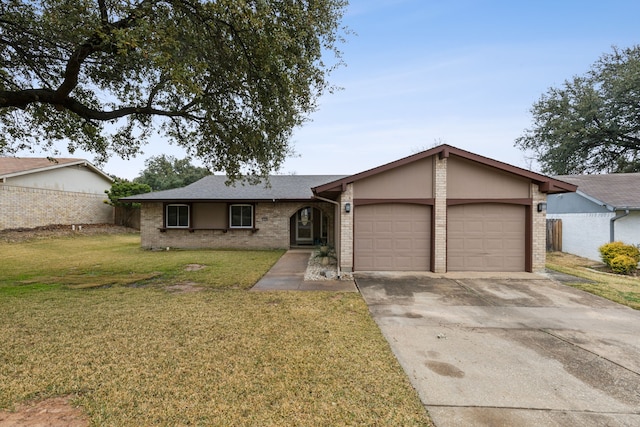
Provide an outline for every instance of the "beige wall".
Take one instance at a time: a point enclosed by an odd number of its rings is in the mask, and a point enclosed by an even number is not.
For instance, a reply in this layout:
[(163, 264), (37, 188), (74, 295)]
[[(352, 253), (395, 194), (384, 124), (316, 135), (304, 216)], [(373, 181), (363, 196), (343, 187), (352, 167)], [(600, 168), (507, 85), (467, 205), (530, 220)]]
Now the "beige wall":
[[(163, 203), (143, 203), (141, 211), (141, 247), (150, 249), (171, 247), (178, 248), (239, 248), (253, 249), (290, 248), (290, 217), (303, 207), (307, 206), (316, 207), (329, 217), (329, 228), (328, 233), (330, 246), (335, 244), (333, 227), (334, 209), (333, 204), (321, 202), (313, 202), (301, 203), (297, 202), (277, 203), (266, 202), (255, 204), (255, 225), (256, 231), (241, 229), (227, 229), (227, 220), (226, 203), (193, 203), (192, 210), (194, 228), (222, 228), (226, 230), (218, 230), (196, 229), (191, 232), (187, 229), (168, 229), (164, 231), (159, 230), (163, 227)], [(223, 219), (213, 218), (212, 215), (220, 215)]]
[(517, 198), (530, 198), (529, 180), (503, 171), (452, 155), (448, 158), (447, 169), (447, 198), (454, 199), (465, 199), (470, 198), (474, 199)]
[(433, 158), (426, 158), (395, 169), (380, 173), (358, 181), (353, 184), (353, 197), (364, 199), (398, 199), (403, 198), (424, 199), (433, 197)]
[(192, 214), (192, 227), (197, 228), (226, 228), (228, 224), (228, 215), (227, 211), (228, 205), (225, 203), (194, 203), (192, 206), (193, 209)]
[(54, 224), (90, 224), (113, 223), (114, 217), (113, 208), (105, 203), (106, 194), (90, 194), (84, 193), (20, 187), (8, 185), (0, 185), (0, 229), (21, 228), (31, 228)]
[(61, 168), (12, 177), (6, 179), (6, 184), (14, 186), (55, 190), (61, 191), (74, 192), (97, 194), (104, 196), (104, 191), (111, 189), (111, 181), (84, 166), (80, 165), (74, 165)]

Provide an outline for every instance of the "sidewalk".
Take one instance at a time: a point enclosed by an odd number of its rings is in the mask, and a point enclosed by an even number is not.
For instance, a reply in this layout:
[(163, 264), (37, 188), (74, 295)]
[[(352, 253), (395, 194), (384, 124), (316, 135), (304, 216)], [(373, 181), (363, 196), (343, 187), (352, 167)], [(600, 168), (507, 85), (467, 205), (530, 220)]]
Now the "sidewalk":
[(358, 292), (353, 280), (329, 280), (305, 281), (304, 277), (311, 251), (307, 250), (288, 250), (276, 263), (251, 289), (253, 291), (275, 291), (284, 290), (317, 291)]

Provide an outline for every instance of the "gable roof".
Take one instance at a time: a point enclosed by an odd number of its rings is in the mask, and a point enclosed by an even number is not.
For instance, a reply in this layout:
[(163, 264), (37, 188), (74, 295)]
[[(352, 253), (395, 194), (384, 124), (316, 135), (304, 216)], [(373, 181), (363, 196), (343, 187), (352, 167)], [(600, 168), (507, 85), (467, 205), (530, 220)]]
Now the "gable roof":
[(0, 180), (8, 178), (51, 170), (66, 167), (77, 165), (84, 166), (108, 180), (112, 182), (112, 178), (89, 162), (83, 159), (73, 158), (51, 158), (47, 157), (43, 158), (11, 157), (0, 157)]
[(582, 195), (598, 204), (604, 205), (611, 210), (620, 209), (640, 209), (640, 173), (620, 173), (616, 174), (582, 175), (565, 175), (555, 177), (578, 186), (577, 193)]
[(529, 179), (539, 185), (541, 193), (555, 193), (572, 192), (576, 191), (576, 186), (572, 184), (492, 159), (476, 154), (445, 144), (439, 146), (369, 170), (321, 185), (312, 189), (315, 194), (324, 194), (328, 196), (344, 190), (344, 187), (348, 184), (422, 159), (437, 155), (441, 158), (445, 158), (454, 155)]
[(264, 181), (256, 185), (240, 182), (230, 186), (226, 185), (227, 177), (223, 175), (209, 175), (185, 187), (131, 196), (120, 199), (129, 202), (143, 202), (158, 201), (169, 202), (192, 201), (272, 201), (295, 200), (310, 200), (314, 198), (311, 188), (327, 182), (333, 181), (344, 177), (344, 175), (273, 175), (269, 177), (269, 185)]

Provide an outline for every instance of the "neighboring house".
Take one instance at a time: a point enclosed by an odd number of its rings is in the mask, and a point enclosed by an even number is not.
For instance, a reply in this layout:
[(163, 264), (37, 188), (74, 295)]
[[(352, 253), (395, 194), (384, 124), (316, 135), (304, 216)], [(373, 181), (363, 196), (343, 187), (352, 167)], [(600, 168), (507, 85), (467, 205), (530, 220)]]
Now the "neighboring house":
[(110, 189), (113, 179), (85, 160), (80, 159), (60, 158), (55, 159), (41, 158), (0, 157), (0, 229), (29, 228), (54, 224), (80, 224), (113, 223), (113, 208), (105, 204), (106, 196), (104, 191)]
[(183, 188), (131, 196), (124, 199), (141, 203), (141, 240), (144, 248), (284, 248), (315, 245), (323, 241), (335, 247), (342, 271), (539, 271), (545, 268), (545, 213), (542, 207), (548, 193), (562, 193), (576, 190), (573, 185), (446, 145), (434, 148), (364, 172), (348, 176), (270, 176), (269, 186), (237, 183), (234, 187), (225, 186), (225, 176), (210, 176)]
[(554, 178), (579, 186), (575, 193), (551, 195), (548, 199), (547, 219), (562, 219), (562, 251), (595, 260), (601, 260), (598, 249), (601, 245), (614, 241), (622, 241), (628, 244), (640, 245), (640, 173), (622, 173), (620, 174), (586, 175), (574, 175), (558, 176)]

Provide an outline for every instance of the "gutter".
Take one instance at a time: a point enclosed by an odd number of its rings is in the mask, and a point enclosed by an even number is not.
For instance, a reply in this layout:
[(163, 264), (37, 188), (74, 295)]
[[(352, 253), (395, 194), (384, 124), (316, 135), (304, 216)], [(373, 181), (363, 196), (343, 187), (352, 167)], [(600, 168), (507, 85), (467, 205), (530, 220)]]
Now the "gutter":
[[(341, 206), (339, 202), (319, 196), (313, 193), (313, 197), (316, 199), (333, 204), (338, 207), (337, 212), (339, 216), (340, 214), (340, 208)], [(338, 279), (342, 278), (341, 277), (341, 259), (340, 250), (336, 251), (337, 261), (337, 271)], [(334, 228), (337, 228), (335, 223), (337, 218), (338, 217), (334, 218)], [(342, 243), (342, 239), (340, 239), (340, 243)], [(334, 230), (335, 233), (339, 230)]]
[(610, 219), (610, 242), (614, 242), (615, 240), (615, 221), (616, 221), (629, 215), (630, 210), (627, 208), (623, 214), (617, 215), (614, 217)]

